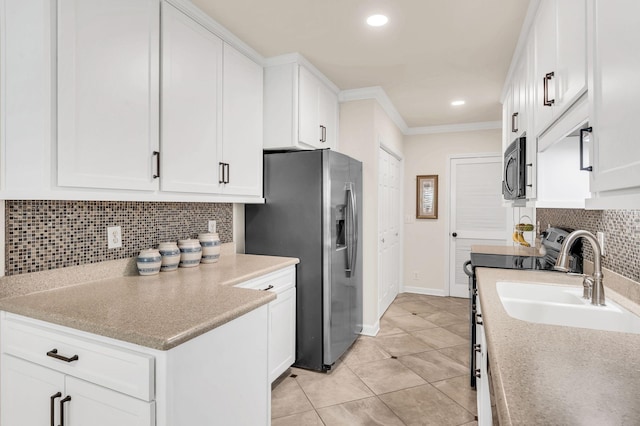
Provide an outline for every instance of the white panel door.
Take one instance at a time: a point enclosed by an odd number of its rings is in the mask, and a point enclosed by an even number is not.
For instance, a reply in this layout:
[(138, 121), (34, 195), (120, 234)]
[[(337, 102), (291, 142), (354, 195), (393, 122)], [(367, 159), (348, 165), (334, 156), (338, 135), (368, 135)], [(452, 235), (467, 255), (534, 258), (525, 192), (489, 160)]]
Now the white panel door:
[(150, 190), (156, 189), (154, 152), (158, 149), (159, 4), (158, 0), (58, 0), (58, 44), (57, 48), (58, 106), (58, 186)]
[(379, 288), (378, 293), (379, 315), (382, 316), (399, 292), (400, 272), (400, 161), (384, 150), (379, 149), (379, 167), (378, 190), (379, 203), (378, 248), (378, 278)]
[[(534, 33), (534, 102), (533, 107), (535, 128), (533, 134), (528, 138), (535, 138), (548, 126), (552, 119), (553, 115), (553, 110), (552, 105), (544, 105), (544, 81), (545, 77), (548, 73), (555, 72), (556, 62), (556, 9), (555, 0), (541, 0), (539, 8), (533, 29)], [(556, 86), (557, 78), (553, 78), (547, 81), (548, 93), (547, 99), (555, 99), (556, 95)]]
[(507, 210), (502, 204), (502, 196), (500, 184), (502, 177), (502, 160), (499, 155), (488, 157), (454, 158), (450, 159), (450, 218), (449, 295), (457, 297), (468, 297), (468, 278), (462, 268), (465, 261), (469, 260), (470, 256), (471, 245), (505, 245), (508, 240), (507, 221)]
[(224, 188), (224, 194), (262, 196), (262, 174), (263, 116), (263, 68), (226, 43), (224, 47), (223, 82), (223, 118), (222, 155), (229, 168), (228, 182)]
[(277, 295), (277, 299), (269, 304), (269, 379), (270, 383), (276, 379), (290, 367), (295, 361), (296, 316), (296, 288), (294, 287)]
[(223, 63), (222, 40), (195, 21), (168, 3), (164, 2), (162, 18), (162, 110), (161, 189), (165, 191), (220, 193), (222, 189), (219, 172), (222, 113), (222, 69)]
[[(557, 26), (557, 51), (556, 58), (557, 96), (554, 110), (561, 110), (571, 104), (586, 90), (587, 82), (587, 63), (586, 53), (587, 49), (586, 36), (586, 0), (556, 0)], [(555, 115), (561, 111), (554, 111)]]

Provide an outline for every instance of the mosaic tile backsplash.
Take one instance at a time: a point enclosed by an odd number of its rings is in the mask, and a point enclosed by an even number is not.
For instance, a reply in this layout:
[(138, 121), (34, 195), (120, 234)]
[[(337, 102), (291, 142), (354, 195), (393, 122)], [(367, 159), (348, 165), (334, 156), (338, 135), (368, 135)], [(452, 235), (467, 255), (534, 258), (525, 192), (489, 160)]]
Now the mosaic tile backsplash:
[[(635, 281), (640, 282), (640, 210), (593, 210), (571, 209), (536, 209), (536, 217), (542, 228), (546, 228), (548, 224), (575, 229), (582, 229), (592, 232), (595, 236), (597, 231), (605, 232), (605, 249), (607, 254), (603, 259), (603, 267), (613, 271)], [(593, 255), (589, 244), (583, 244), (585, 258), (592, 260)]]
[[(132, 257), (137, 255), (141, 249), (156, 247), (159, 242), (198, 237), (198, 233), (206, 232), (208, 220), (216, 220), (218, 233), (222, 243), (233, 242), (233, 206), (229, 203), (106, 202), (102, 201), (6, 201), (5, 257), (6, 275), (13, 275)], [(107, 226), (122, 226), (122, 248), (107, 249)]]

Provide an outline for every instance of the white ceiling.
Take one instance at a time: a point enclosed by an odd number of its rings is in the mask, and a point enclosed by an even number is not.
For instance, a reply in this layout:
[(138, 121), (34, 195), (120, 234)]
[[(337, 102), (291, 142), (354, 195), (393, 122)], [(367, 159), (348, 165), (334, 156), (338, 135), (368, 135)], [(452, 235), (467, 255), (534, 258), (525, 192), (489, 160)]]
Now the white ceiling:
[[(409, 127), (419, 127), (484, 122), (501, 120), (500, 95), (530, 0), (191, 0), (200, 8), (265, 57), (295, 52), (301, 53), (342, 90), (374, 86), (383, 88)], [(373, 28), (366, 25), (365, 18), (374, 13), (383, 13), (389, 17), (389, 22), (385, 27)], [(466, 106), (452, 107), (449, 102), (457, 99), (466, 99)]]

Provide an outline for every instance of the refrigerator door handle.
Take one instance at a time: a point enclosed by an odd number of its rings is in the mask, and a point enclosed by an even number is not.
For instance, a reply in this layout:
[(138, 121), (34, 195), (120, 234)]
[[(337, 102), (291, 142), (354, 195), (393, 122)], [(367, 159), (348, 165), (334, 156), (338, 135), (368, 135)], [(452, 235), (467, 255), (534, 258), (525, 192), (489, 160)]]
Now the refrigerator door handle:
[(357, 255), (357, 244), (358, 236), (356, 219), (357, 221), (357, 207), (355, 195), (352, 184), (348, 184), (347, 191), (347, 213), (350, 220), (346, 223), (350, 224), (347, 228), (347, 257), (346, 272), (349, 277), (353, 272), (353, 266), (355, 263), (355, 259)]

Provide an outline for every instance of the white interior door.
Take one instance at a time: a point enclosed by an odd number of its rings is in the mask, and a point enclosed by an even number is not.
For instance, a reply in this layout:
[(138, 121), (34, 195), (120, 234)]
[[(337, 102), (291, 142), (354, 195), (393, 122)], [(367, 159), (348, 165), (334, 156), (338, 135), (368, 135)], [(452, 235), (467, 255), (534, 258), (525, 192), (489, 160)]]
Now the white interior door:
[(468, 278), (462, 268), (463, 263), (470, 258), (471, 245), (504, 245), (508, 242), (507, 221), (508, 209), (503, 206), (501, 190), (502, 170), (502, 161), (499, 155), (491, 156), (460, 158), (450, 158), (450, 214), (449, 239), (450, 243), (449, 268), (449, 295), (457, 297), (468, 297)]
[(380, 316), (383, 314), (398, 294), (400, 278), (400, 176), (400, 161), (382, 148), (379, 151), (379, 186), (378, 195), (379, 199), (378, 264), (378, 279), (379, 289), (378, 293), (379, 311)]

